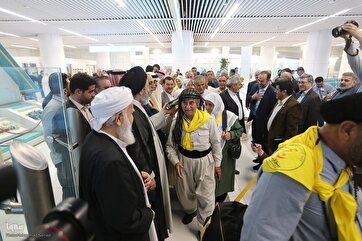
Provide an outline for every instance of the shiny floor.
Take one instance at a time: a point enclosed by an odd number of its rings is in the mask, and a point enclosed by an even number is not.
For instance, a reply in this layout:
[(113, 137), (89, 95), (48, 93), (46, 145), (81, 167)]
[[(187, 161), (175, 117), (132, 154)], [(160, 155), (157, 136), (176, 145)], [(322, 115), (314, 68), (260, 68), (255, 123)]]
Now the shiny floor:
[[(241, 139), (243, 147), (241, 156), (236, 164), (236, 169), (240, 171), (240, 175), (236, 175), (235, 182), (235, 191), (228, 194), (227, 200), (233, 200), (252, 178), (256, 173), (252, 168), (253, 164), (252, 161), (255, 157), (255, 154), (251, 151), (250, 142), (250, 137), (248, 136)], [(27, 231), (25, 220), (23, 215), (19, 214), (5, 214), (4, 211), (0, 211), (0, 233), (1, 231), (0, 241), (18, 241), (22, 240), (26, 237)], [(171, 190), (174, 227), (173, 232), (167, 240), (168, 241), (189, 241), (198, 240), (197, 233), (198, 229), (196, 219), (192, 220), (194, 221), (187, 225), (182, 224), (181, 220), (183, 215), (181, 208), (174, 193)], [(60, 185), (57, 179), (56, 172), (54, 165), (50, 162), (49, 167), (51, 177), (53, 185), (53, 189), (56, 203), (61, 202), (61, 190)], [(50, 160), (49, 150), (44, 142), (36, 147)], [(248, 204), (251, 196), (253, 187), (252, 187), (242, 200), (242, 202)]]

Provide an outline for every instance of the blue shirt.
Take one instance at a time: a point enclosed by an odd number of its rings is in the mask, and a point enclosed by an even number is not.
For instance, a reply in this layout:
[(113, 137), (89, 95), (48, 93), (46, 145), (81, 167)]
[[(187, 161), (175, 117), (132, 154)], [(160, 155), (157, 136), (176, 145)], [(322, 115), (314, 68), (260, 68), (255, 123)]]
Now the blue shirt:
[[(240, 241), (286, 241), (290, 240), (297, 241), (325, 241), (330, 240), (328, 227), (326, 223), (325, 212), (322, 207), (322, 203), (317, 194), (311, 192), (299, 183), (285, 175), (280, 173), (267, 173), (261, 173), (251, 200), (244, 217), (244, 224), (241, 233)], [(325, 181), (333, 185), (337, 180), (342, 169), (345, 168), (345, 162), (325, 144), (321, 141), (324, 161), (321, 174), (321, 178)], [(328, 207), (327, 210), (333, 236), (337, 235), (333, 216)], [(351, 180), (342, 187), (343, 191), (354, 192)], [(360, 207), (361, 200), (361, 195), (358, 195), (358, 202)], [(362, 217), (361, 211), (359, 207), (358, 217)], [(359, 230), (361, 231), (361, 227), (358, 223)]]

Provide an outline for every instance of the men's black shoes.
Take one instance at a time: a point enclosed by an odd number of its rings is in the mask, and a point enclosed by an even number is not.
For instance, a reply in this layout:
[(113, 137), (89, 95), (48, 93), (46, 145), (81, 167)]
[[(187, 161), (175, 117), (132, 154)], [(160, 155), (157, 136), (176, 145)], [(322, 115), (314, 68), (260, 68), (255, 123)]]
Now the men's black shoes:
[(240, 171), (236, 170), (235, 171), (235, 175), (239, 175), (240, 173)]
[(183, 218), (182, 219), (182, 223), (186, 225), (187, 224), (191, 223), (193, 219), (197, 214), (197, 211), (194, 212), (190, 214), (185, 214)]

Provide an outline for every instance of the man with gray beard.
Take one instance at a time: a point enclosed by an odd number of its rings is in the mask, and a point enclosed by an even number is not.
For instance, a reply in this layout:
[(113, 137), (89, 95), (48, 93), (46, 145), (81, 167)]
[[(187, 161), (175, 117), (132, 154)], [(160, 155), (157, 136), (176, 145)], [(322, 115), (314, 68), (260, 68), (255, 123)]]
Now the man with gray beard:
[(127, 146), (127, 151), (137, 166), (140, 171), (144, 171), (151, 175), (152, 179), (151, 184), (151, 189), (148, 194), (151, 204), (154, 209), (156, 214), (155, 221), (158, 239), (163, 240), (168, 237), (168, 231), (171, 231), (172, 225), (171, 206), (169, 192), (169, 187), (165, 157), (162, 145), (156, 131), (166, 125), (166, 119), (162, 111), (149, 118), (146, 111), (142, 105), (148, 103), (149, 99), (147, 94), (149, 86), (146, 82), (147, 76), (144, 70), (140, 66), (136, 66), (127, 71), (121, 81), (121, 85), (130, 88), (134, 99), (133, 102), (135, 110), (134, 115), (134, 122), (132, 125), (132, 130), (136, 140), (134, 144)]
[(112, 241), (116, 240), (139, 241), (157, 241), (157, 236), (153, 220), (156, 214), (152, 209), (146, 193), (152, 189), (150, 175), (145, 172), (139, 172), (134, 162), (127, 153), (126, 146), (136, 142), (131, 130), (133, 119), (133, 97), (130, 89), (125, 87), (115, 87), (104, 90), (95, 97), (91, 104), (91, 110), (94, 117), (91, 121), (93, 131), (86, 137), (80, 158), (79, 186), (81, 198), (89, 203), (88, 216), (95, 227), (95, 241)]

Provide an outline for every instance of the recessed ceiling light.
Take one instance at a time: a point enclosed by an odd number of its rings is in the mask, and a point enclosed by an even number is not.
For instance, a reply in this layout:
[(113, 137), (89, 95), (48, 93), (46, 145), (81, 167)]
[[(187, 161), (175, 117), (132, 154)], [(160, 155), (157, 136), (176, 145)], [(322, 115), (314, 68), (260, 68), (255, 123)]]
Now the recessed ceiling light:
[(27, 46), (19, 45), (11, 45), (12, 47), (21, 48), (27, 49), (36, 50), (37, 48)]
[(96, 42), (100, 41), (99, 40), (94, 38), (83, 35), (69, 30), (61, 28), (57, 28), (60, 30), (74, 35), (85, 38), (92, 40)]
[(15, 16), (31, 21), (37, 23), (44, 25), (45, 25), (47, 24), (43, 22), (29, 17), (22, 15), (6, 9), (2, 8), (0, 8), (0, 12), (2, 12)]
[(4, 32), (0, 32), (0, 34), (13, 37), (20, 37), (20, 36), (13, 34)]
[(276, 38), (276, 36), (272, 36), (274, 37), (271, 37), (267, 39), (260, 41), (249, 46), (254, 46), (271, 40), (275, 38)]
[(70, 48), (74, 48), (72, 49), (78, 48), (76, 46), (68, 45), (62, 45), (65, 47)]

